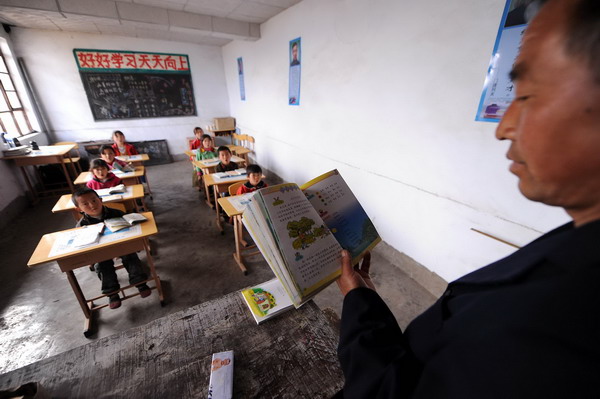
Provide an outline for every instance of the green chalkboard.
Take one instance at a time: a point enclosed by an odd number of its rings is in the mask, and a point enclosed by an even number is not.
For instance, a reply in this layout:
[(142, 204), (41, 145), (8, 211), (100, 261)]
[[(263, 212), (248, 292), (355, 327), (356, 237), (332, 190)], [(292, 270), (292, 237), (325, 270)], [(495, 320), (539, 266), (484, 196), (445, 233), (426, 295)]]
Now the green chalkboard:
[(197, 115), (192, 85), (191, 74), (144, 73), (116, 73), (80, 72), (81, 77), (95, 121), (122, 119), (185, 116)]

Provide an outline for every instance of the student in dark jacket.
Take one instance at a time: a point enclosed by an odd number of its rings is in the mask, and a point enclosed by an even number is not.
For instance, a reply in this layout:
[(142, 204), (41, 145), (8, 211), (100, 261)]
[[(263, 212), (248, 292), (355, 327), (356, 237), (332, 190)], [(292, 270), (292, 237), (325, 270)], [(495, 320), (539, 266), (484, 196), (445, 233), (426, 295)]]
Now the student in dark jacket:
[[(121, 211), (103, 206), (101, 200), (95, 191), (87, 187), (77, 190), (72, 196), (72, 200), (78, 211), (82, 213), (82, 217), (77, 223), (77, 227), (100, 223), (107, 219), (120, 217), (125, 214)], [(109, 308), (115, 309), (121, 306), (121, 300), (118, 291), (120, 287), (115, 270), (113, 258), (99, 262), (93, 266), (101, 282), (101, 288), (102, 294), (109, 294)], [(135, 284), (139, 291), (141, 297), (144, 298), (151, 294), (151, 290), (144, 281), (147, 280), (147, 275), (144, 271), (140, 260), (135, 252), (121, 257), (123, 264), (129, 275), (129, 284)]]
[(238, 169), (238, 164), (232, 161), (231, 160), (232, 154), (230, 149), (226, 146), (220, 146), (218, 149), (218, 155), (220, 162), (216, 167), (216, 172), (224, 172), (233, 170)]
[(344, 398), (600, 398), (600, 296), (597, 291), (600, 278), (600, 37), (600, 3), (596, 0), (549, 0), (527, 29), (511, 75), (517, 94), (497, 128), (496, 138), (511, 141), (507, 156), (511, 160), (510, 171), (519, 178), (519, 189), (528, 199), (564, 209), (573, 221), (546, 234), (507, 257), (452, 282), (439, 300), (402, 331), (384, 302), (375, 291), (369, 275), (369, 257), (353, 268), (346, 252), (343, 257), (342, 274), (338, 282), (344, 297), (338, 353), (345, 377)]

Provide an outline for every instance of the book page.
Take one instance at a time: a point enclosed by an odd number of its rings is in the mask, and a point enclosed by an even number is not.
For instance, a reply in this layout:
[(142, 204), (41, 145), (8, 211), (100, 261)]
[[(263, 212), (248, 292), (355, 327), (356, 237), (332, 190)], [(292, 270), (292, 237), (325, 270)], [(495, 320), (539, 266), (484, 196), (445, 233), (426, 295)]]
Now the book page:
[(336, 169), (312, 180), (301, 187), (310, 202), (342, 247), (350, 252), (353, 264), (355, 264), (361, 259), (365, 252), (371, 250), (381, 239), (372, 222), (350, 189)]
[(262, 198), (262, 203), (267, 213), (281, 253), (302, 297), (307, 297), (317, 292), (339, 276), (340, 272), (341, 247), (321, 219), (316, 211), (296, 184), (282, 184), (262, 189), (258, 191)]
[[(80, 231), (82, 228), (75, 229), (59, 233), (48, 255), (49, 258), (69, 253), (97, 245), (104, 244), (125, 238), (137, 236), (141, 234), (142, 230), (140, 225), (136, 225), (114, 233), (107, 229), (105, 229), (97, 242), (88, 245), (77, 247), (74, 244), (74, 240), (80, 235)], [(98, 225), (103, 226), (100, 222)]]
[(253, 192), (229, 197), (228, 200), (231, 204), (237, 211), (242, 212), (246, 209), (247, 205), (252, 201), (252, 197), (256, 193)]

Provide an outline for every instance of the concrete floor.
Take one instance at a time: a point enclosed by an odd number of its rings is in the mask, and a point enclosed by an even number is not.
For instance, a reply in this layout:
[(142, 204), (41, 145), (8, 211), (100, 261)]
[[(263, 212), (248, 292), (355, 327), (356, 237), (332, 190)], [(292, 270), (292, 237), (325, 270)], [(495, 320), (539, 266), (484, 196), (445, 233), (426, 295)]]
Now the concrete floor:
[[(156, 268), (163, 284), (167, 305), (161, 308), (156, 291), (148, 298), (137, 297), (123, 302), (121, 308), (114, 310), (103, 308), (95, 320), (96, 332), (90, 339), (100, 338), (146, 323), (163, 316), (273, 278), (273, 273), (260, 255), (247, 260), (249, 274), (244, 277), (232, 257), (234, 246), (232, 226), (226, 225), (225, 234), (221, 235), (215, 226), (214, 211), (207, 206), (202, 195), (191, 188), (191, 168), (188, 160), (170, 164), (148, 167), (148, 174), (155, 199), (147, 202), (157, 221), (159, 234), (151, 239)], [(54, 263), (30, 269), (25, 265), (43, 234), (73, 227), (74, 223), (71, 214), (52, 214), (51, 209), (58, 198), (47, 198), (28, 210), (0, 233), (0, 279), (3, 290), (0, 300), (0, 374), (90, 342), (82, 333), (84, 317), (65, 276)], [(381, 255), (376, 247), (372, 260), (372, 275), (381, 295), (387, 301), (402, 327), (434, 302), (434, 297)], [(343, 300), (335, 283), (318, 295), (315, 300), (321, 308), (332, 308), (339, 317)], [(86, 296), (99, 294), (100, 283), (95, 274), (87, 268), (80, 268), (75, 273)], [(118, 272), (122, 285), (126, 285), (126, 273)]]

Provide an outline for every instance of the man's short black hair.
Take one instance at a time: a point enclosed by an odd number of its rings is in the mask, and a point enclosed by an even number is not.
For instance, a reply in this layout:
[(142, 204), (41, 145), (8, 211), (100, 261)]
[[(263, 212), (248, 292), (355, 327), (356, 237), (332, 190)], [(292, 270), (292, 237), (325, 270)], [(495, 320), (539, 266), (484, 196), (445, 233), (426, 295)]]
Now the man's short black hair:
[(115, 153), (114, 149), (111, 145), (105, 144), (101, 146), (99, 150), (99, 154), (102, 155), (104, 151), (104, 150), (108, 149), (114, 153)]
[(223, 152), (221, 151), (227, 152), (231, 154), (231, 150), (226, 146), (220, 146), (217, 151), (218, 153)]
[(251, 164), (246, 167), (246, 172), (248, 175), (252, 173), (260, 173), (262, 176), (262, 170), (259, 165), (255, 164)]
[(83, 187), (76, 190), (72, 195), (72, 201), (75, 206), (78, 207), (78, 201), (77, 203), (78, 198), (82, 196), (90, 193), (94, 193), (98, 198), (100, 198), (98, 194), (95, 190), (92, 189), (87, 187)]
[(596, 0), (579, 0), (570, 7), (570, 12), (567, 29), (565, 33), (566, 37), (566, 52), (571, 55), (587, 62), (595, 79), (597, 84), (600, 84), (600, 1)]
[(98, 158), (99, 159), (94, 159), (90, 164), (90, 171), (93, 169), (102, 167), (107, 169), (110, 170), (110, 169), (107, 163), (103, 160)]

